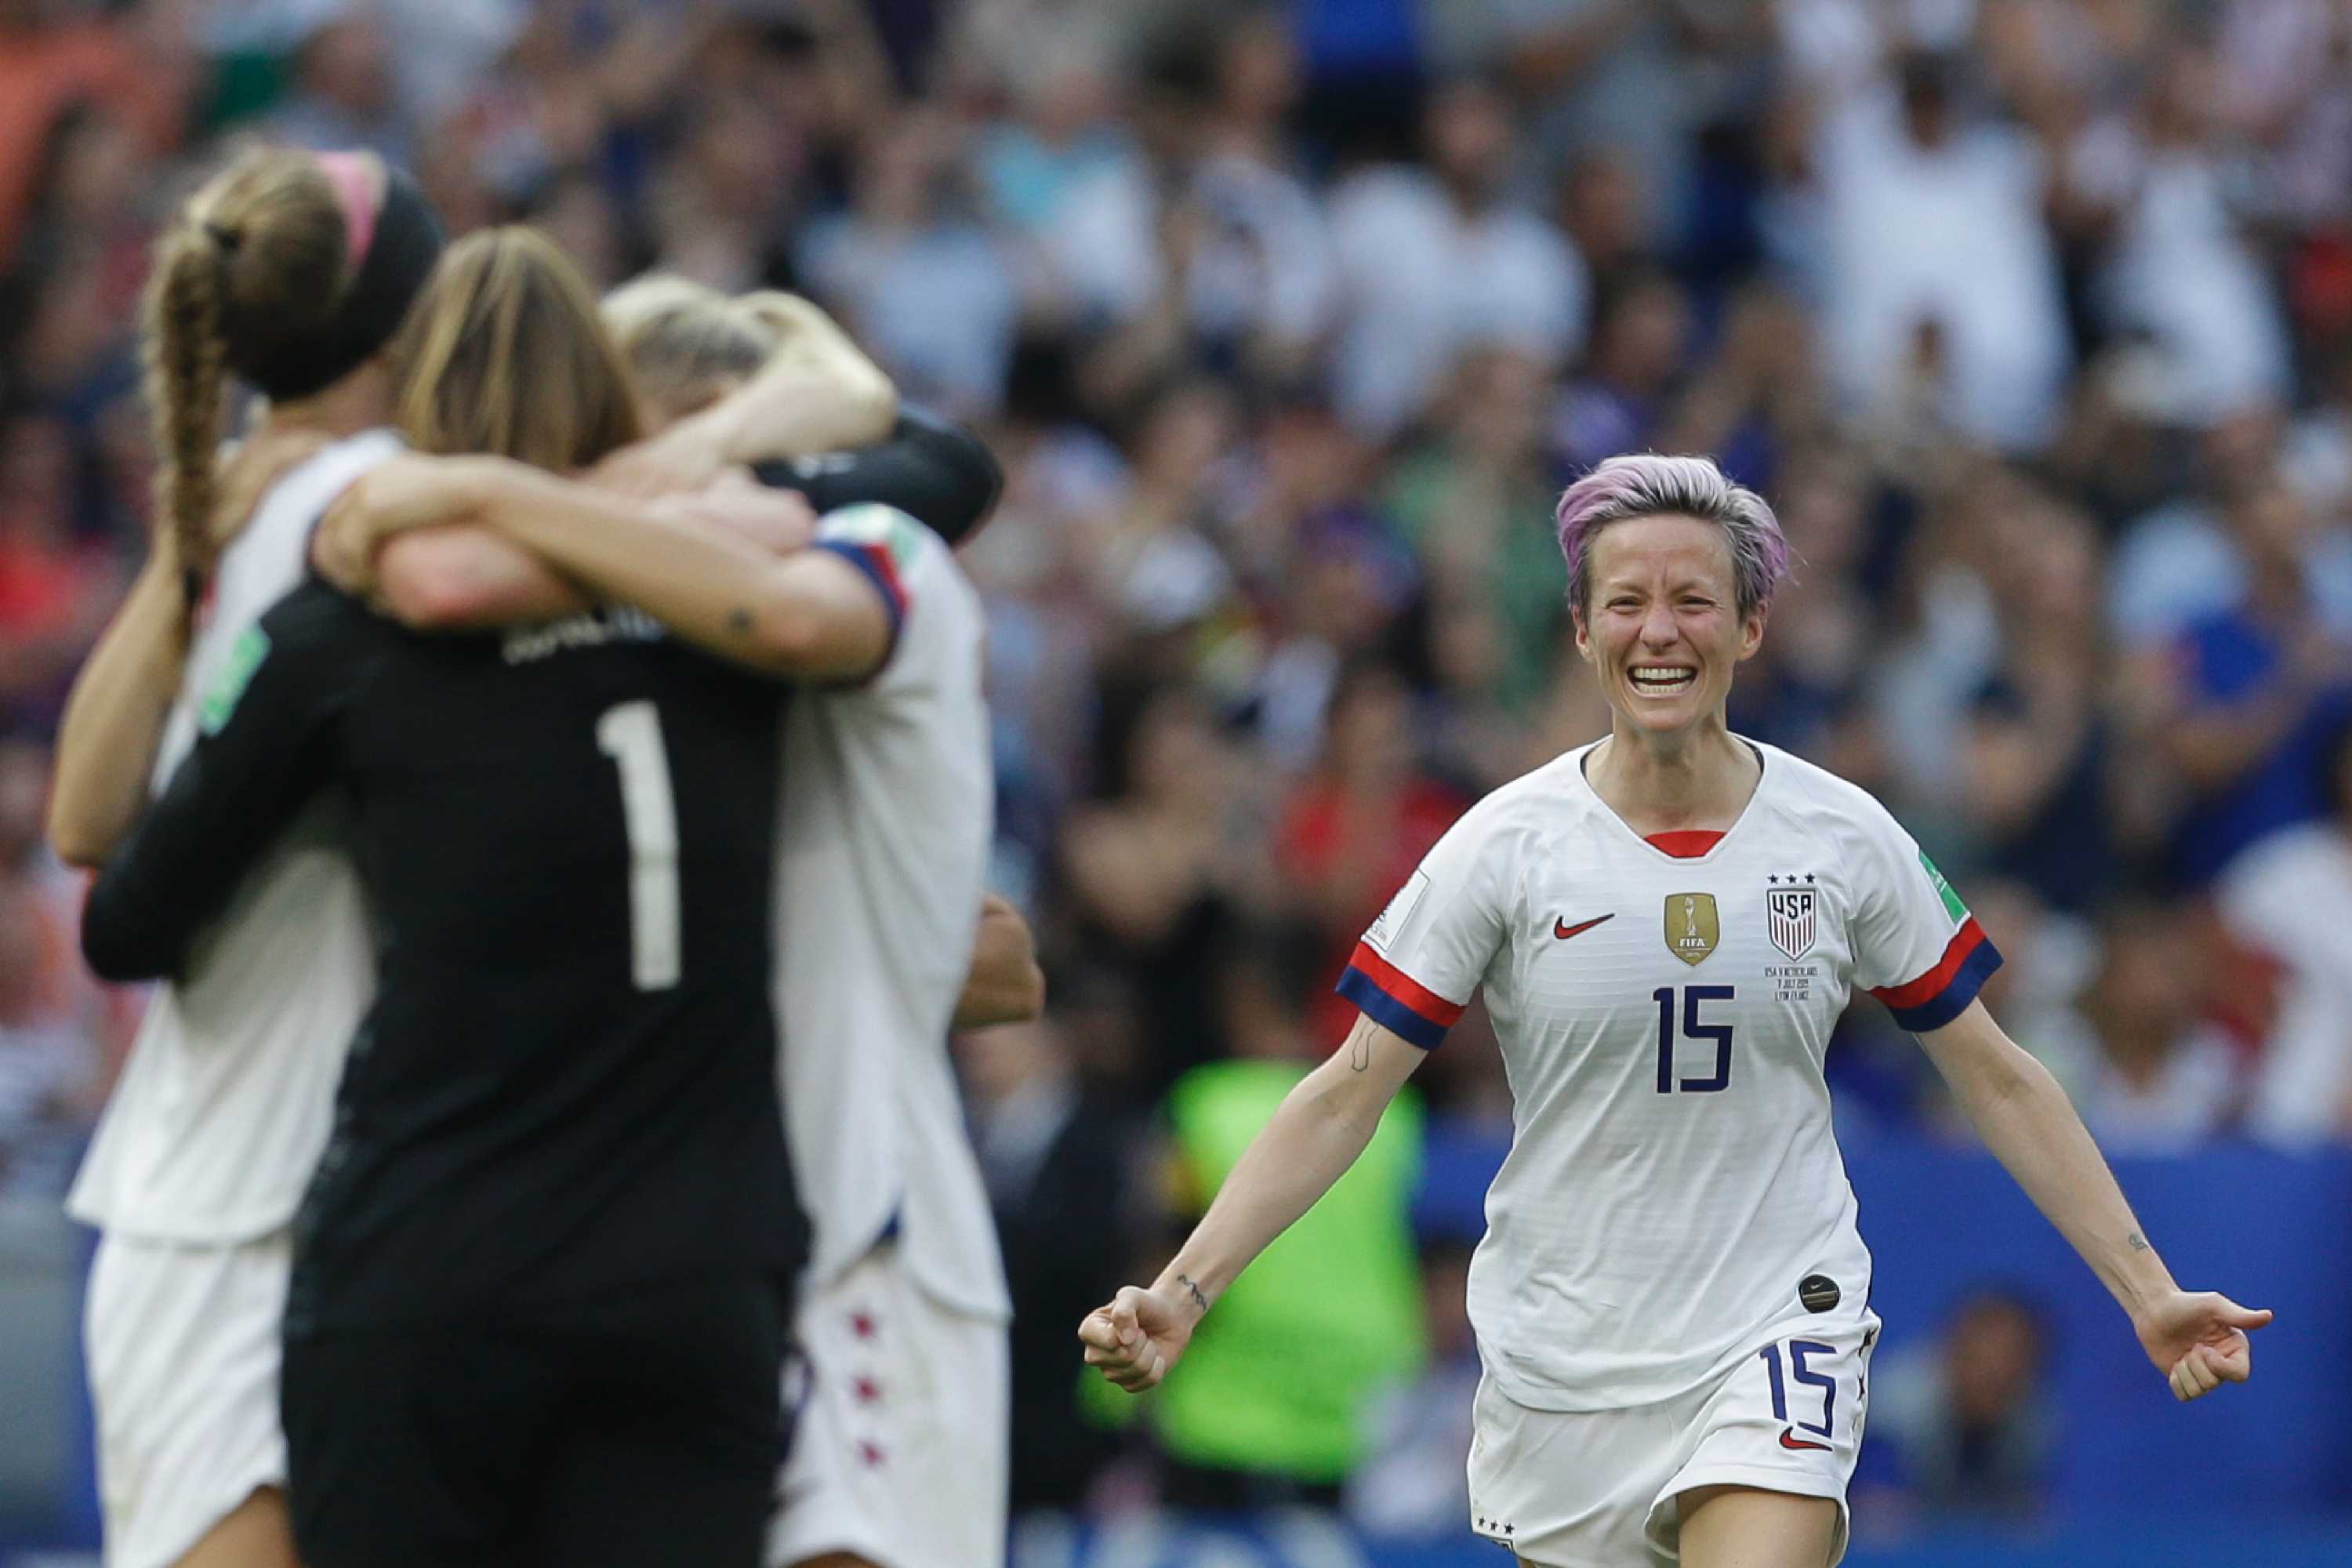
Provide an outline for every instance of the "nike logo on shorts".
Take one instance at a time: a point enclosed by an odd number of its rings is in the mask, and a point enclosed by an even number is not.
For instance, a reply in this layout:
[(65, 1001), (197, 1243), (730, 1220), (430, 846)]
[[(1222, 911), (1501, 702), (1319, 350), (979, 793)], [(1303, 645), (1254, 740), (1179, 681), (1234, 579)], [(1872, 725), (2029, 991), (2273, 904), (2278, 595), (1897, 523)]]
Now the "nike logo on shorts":
[(1780, 1446), (1786, 1449), (1794, 1450), (1811, 1450), (1829, 1451), (1832, 1446), (1828, 1444), (1794, 1438), (1792, 1428), (1784, 1427), (1780, 1438)]

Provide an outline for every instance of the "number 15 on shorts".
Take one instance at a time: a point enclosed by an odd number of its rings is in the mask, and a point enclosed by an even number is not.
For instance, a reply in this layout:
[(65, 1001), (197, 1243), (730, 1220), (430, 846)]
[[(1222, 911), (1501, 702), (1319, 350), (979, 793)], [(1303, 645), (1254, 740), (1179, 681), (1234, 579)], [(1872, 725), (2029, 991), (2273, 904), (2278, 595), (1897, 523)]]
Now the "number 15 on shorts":
[[(1837, 1414), (1837, 1381), (1833, 1374), (1809, 1364), (1809, 1358), (1825, 1361), (1837, 1355), (1837, 1347), (1816, 1341), (1792, 1340), (1785, 1342), (1786, 1373), (1783, 1367), (1784, 1345), (1777, 1343), (1766, 1345), (1757, 1353), (1766, 1365), (1773, 1420), (1782, 1424), (1781, 1444), (1791, 1450), (1831, 1448)], [(1817, 1388), (1820, 1392), (1819, 1420), (1811, 1419), (1811, 1395), (1801, 1391)], [(1793, 1416), (1790, 1383), (1798, 1385)]]

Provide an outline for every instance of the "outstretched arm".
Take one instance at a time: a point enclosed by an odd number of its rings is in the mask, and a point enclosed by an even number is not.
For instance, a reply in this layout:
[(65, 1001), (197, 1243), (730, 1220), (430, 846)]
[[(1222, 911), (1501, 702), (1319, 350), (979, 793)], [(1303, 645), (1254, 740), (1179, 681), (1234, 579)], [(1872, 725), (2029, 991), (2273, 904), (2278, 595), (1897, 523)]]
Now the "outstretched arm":
[(1130, 1393), (1156, 1386), (1180, 1356), (1196, 1324), (1244, 1268), (1328, 1190), (1368, 1146), (1391, 1100), (1429, 1053), (1361, 1016), (1343, 1046), (1293, 1089), (1240, 1158), (1191, 1237), (1150, 1289), (1123, 1288), (1112, 1302), (1090, 1314), (1079, 1327), (1087, 1362)]
[(2182, 1291), (2142, 1232), (2102, 1154), (2063, 1091), (2045, 1068), (2007, 1037), (1979, 1000), (1944, 1026), (1917, 1037), (1987, 1146), (2122, 1304), (2150, 1358), (2168, 1375), (2177, 1398), (2189, 1400), (2250, 1375), (2249, 1331), (2268, 1323), (2270, 1311), (2247, 1310), (2216, 1293)]
[(709, 407), (613, 456), (593, 470), (595, 482), (622, 493), (646, 496), (698, 487), (730, 467), (866, 446), (889, 437), (898, 411), (896, 389), (887, 375), (820, 308), (796, 296), (765, 291), (744, 300), (780, 330), (782, 344), (751, 378)]

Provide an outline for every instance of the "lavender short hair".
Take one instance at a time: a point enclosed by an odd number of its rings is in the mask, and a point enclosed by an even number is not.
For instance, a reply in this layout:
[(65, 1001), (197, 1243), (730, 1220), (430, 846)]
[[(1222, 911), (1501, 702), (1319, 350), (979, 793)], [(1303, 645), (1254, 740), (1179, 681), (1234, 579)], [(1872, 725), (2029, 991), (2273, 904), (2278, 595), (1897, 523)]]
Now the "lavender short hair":
[(1567, 489), (1555, 510), (1559, 542), (1568, 565), (1570, 603), (1580, 619), (1585, 615), (1590, 593), (1589, 560), (1593, 536), (1610, 524), (1649, 515), (1683, 515), (1716, 524), (1723, 531), (1734, 567), (1738, 611), (1743, 618), (1767, 605), (1790, 568), (1790, 549), (1776, 515), (1759, 494), (1729, 479), (1712, 459), (1704, 457), (1632, 454), (1609, 458)]

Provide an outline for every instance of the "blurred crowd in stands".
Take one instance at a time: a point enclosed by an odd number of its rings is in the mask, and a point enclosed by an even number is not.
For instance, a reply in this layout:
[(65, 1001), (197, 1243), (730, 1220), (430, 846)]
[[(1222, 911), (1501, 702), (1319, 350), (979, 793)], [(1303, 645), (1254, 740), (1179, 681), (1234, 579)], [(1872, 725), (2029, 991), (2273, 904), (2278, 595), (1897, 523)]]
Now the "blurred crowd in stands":
[[(1089, 0), (0, 0), (0, 1186), (59, 1185), (137, 1011), (81, 978), (72, 939), (79, 888), (38, 842), (47, 743), (68, 683), (144, 549), (152, 459), (135, 389), (134, 303), (155, 226), (233, 137), (371, 148), (416, 172), (455, 231), (512, 219), (544, 225), (604, 286), (646, 268), (808, 293), (837, 314), (914, 398), (985, 431), (1012, 476), (1000, 513), (965, 556), (988, 599), (1002, 825), (996, 882), (1034, 921), (1053, 984), (1047, 1018), (958, 1045), (1021, 1299), (1022, 1503), (1070, 1503), (1129, 1483), (1073, 1398), (1068, 1326), (1207, 1199), (1243, 1132), (1349, 1019), (1328, 988), (1360, 931), (1468, 801), (1607, 724), (1570, 637), (1549, 508), (1568, 478), (1623, 449), (1708, 451), (1774, 500), (1802, 563), (1733, 700), (1736, 727), (1867, 784), (1916, 831), (2011, 959), (1985, 999), (2068, 1086), (2111, 1151), (2160, 1152), (2236, 1135), (2292, 1146), (2352, 1138), (2352, 5), (2338, 0), (1300, 0), (1253, 6)], [(1287, 1483), (1402, 1528), (1454, 1512), (1460, 1469), (1416, 1463), (1415, 1445), (1459, 1446), (1474, 1366), (1459, 1302), (1466, 1236), (1414, 1236), (1403, 1220), (1423, 1124), (1410, 1118), (1326, 1226), (1260, 1265), (1257, 1337), (1234, 1325), (1215, 1420), (1172, 1385), (1156, 1413), (1169, 1495), (1239, 1501), (1249, 1456), (1286, 1455)], [(1918, 1051), (1865, 1003), (1831, 1056), (1844, 1138), (1964, 1138)], [(1475, 1012), (1417, 1080), (1429, 1129), (1508, 1131), (1507, 1089)], [(1958, 1494), (2011, 1509), (2034, 1423), (2011, 1409), (2006, 1444), (1950, 1437)], [(1948, 1353), (2017, 1362), (2032, 1314), (1991, 1300), (1962, 1316)], [(1244, 1392), (1283, 1365), (1341, 1393), (1236, 1431)], [(1423, 1381), (1367, 1427), (1361, 1389), (1426, 1362)], [(1310, 1332), (1284, 1333), (1287, 1303), (1338, 1293)]]

